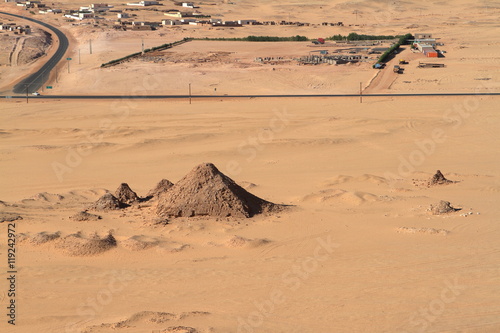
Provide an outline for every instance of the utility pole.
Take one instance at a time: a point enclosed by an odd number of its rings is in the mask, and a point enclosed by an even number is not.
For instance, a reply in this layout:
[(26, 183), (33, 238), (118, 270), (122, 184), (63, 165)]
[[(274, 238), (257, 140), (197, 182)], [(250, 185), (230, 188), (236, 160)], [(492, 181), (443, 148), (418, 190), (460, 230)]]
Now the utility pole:
[(79, 48), (78, 50), (78, 63), (80, 66), (81, 62), (81, 53)]
[(26, 103), (29, 103), (28, 88), (28, 84), (24, 85), (26, 86)]
[(360, 82), (360, 94), (359, 92), (360, 98), (360, 103), (362, 103), (362, 82)]
[(92, 39), (89, 39), (89, 49), (91, 55), (92, 53)]
[(191, 83), (189, 83), (189, 104), (192, 104), (191, 89)]
[(55, 71), (56, 75), (55, 73), (56, 83), (58, 83), (58, 70), (56, 66)]
[(70, 72), (70, 62), (69, 58), (67, 58), (68, 68), (68, 75)]
[(142, 54), (144, 54), (144, 40), (145, 39), (141, 38), (142, 44)]

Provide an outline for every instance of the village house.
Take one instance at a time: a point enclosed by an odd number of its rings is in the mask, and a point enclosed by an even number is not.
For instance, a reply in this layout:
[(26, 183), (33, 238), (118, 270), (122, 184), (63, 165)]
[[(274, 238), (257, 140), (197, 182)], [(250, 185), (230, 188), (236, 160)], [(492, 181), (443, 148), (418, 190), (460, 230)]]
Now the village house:
[(47, 14), (52, 13), (50, 14), (62, 13), (62, 10), (60, 9), (47, 9), (43, 10), (39, 10), (39, 13), (42, 14)]
[(426, 33), (415, 33), (414, 36), (416, 40), (421, 39), (430, 39), (432, 38), (432, 34)]
[(184, 24), (179, 20), (175, 20), (167, 19), (166, 20), (162, 20), (162, 25), (165, 26), (173, 26), (180, 25)]
[(99, 3), (101, 4), (92, 4), (88, 7), (90, 7), (90, 11), (95, 12), (93, 13), (100, 12), (104, 12), (109, 10), (114, 7), (107, 4)]
[(182, 7), (189, 8), (199, 8), (199, 7), (194, 5), (194, 3), (190, 2), (183, 2), (182, 5)]
[(139, 1), (141, 2), (127, 3), (128, 6), (148, 6), (157, 5), (161, 4), (157, 1)]
[(0, 30), (9, 31), (13, 32), (16, 34), (27, 34), (25, 35), (31, 34), (32, 31), (30, 26), (28, 25), (23, 26), (21, 25), (17, 25), (14, 23), (7, 23), (3, 24), (0, 24)]
[(238, 24), (243, 25), (252, 25), (257, 23), (257, 21), (255, 20), (238, 20)]
[(69, 18), (71, 19), (78, 20), (90, 19), (94, 18), (94, 14), (89, 12), (76, 12), (78, 13), (67, 14), (63, 16)]

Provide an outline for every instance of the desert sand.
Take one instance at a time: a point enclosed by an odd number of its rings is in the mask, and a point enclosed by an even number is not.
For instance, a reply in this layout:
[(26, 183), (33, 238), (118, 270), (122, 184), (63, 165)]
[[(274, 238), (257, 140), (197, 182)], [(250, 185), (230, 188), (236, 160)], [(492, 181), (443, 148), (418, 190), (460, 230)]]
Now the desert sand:
[[(500, 261), (498, 220), (500, 193), (498, 96), (465, 96), (461, 97), (387, 97), (343, 98), (221, 99), (135, 100), (125, 98), (113, 100), (0, 100), (0, 168), (2, 183), (0, 190), (0, 250), (2, 273), (0, 296), (3, 313), (0, 328), (1, 332), (134, 332), (244, 333), (257, 332), (500, 332)], [(498, 40), (493, 29), (500, 5), (459, 0), (451, 9), (447, 3), (418, 2), (381, 3), (324, 1), (310, 5), (281, 2), (274, 4), (244, 1), (204, 7), (212, 15), (223, 10), (225, 18), (294, 18), (314, 22), (342, 20), (359, 26), (343, 27), (340, 33), (368, 30), (359, 24), (378, 15), (385, 18), (369, 32), (397, 34), (412, 24), (420, 24), (409, 32), (425, 30), (439, 34), (449, 46), (444, 69), (417, 69), (413, 60), (391, 86), (372, 87), (371, 92), (498, 91)], [(120, 95), (184, 91), (198, 70), (206, 73), (198, 92), (211, 93), (216, 82), (219, 93), (304, 93), (355, 92), (361, 81), (368, 87), (375, 74), (369, 65), (268, 69), (209, 63), (193, 68), (181, 62), (168, 67), (137, 61), (102, 70), (99, 64), (134, 51), (129, 32), (95, 32), (85, 35), (84, 27), (72, 28), (61, 23), (81, 47), (92, 35), (96, 52), (70, 74), (61, 72), (53, 93), (116, 93)], [(209, 162), (237, 185), (263, 201), (285, 207), (249, 217), (228, 214), (228, 209), (198, 210), (202, 216), (176, 216), (158, 206), (172, 204), (185, 187), (191, 191), (195, 185), (182, 179)], [(7, 323), (7, 233), (11, 223), (15, 223), (17, 267), (16, 326)], [(325, 28), (262, 27), (240, 30), (195, 32), (213, 34), (322, 35), (330, 31)], [(191, 55), (199, 51), (193, 41), (170, 51)], [(163, 43), (158, 31), (143, 34), (154, 45)], [(255, 51), (242, 44), (236, 50), (251, 60)], [(225, 193), (225, 187), (210, 180), (204, 189), (213, 186)], [(273, 54), (283, 52), (281, 44), (270, 50), (255, 44)], [(182, 205), (203, 202), (183, 197)], [(215, 44), (220, 52), (228, 52), (227, 45)], [(438, 169), (449, 182), (434, 176)], [(107, 205), (95, 205), (105, 195)], [(398, 16), (383, 17), (384, 9)], [(171, 42), (187, 32), (177, 31)], [(331, 77), (324, 70), (340, 74)]]

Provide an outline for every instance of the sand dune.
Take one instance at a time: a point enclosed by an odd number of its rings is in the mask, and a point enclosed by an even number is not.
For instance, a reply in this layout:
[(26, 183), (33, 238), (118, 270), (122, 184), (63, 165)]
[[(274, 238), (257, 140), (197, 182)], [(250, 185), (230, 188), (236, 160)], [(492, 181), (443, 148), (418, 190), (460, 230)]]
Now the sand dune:
[(226, 246), (231, 247), (250, 247), (248, 248), (263, 246), (261, 245), (266, 245), (270, 243), (270, 241), (266, 239), (249, 239), (242, 237), (238, 236), (234, 236), (226, 242)]
[(360, 191), (353, 192), (340, 189), (327, 189), (316, 193), (310, 194), (304, 197), (303, 201), (327, 202), (331, 202), (344, 203), (352, 205), (359, 205), (368, 202), (373, 202), (382, 200), (383, 199), (374, 194)]
[(399, 227), (397, 230), (398, 233), (404, 233), (413, 234), (417, 233), (430, 234), (436, 234), (445, 236), (449, 234), (451, 232), (448, 230), (442, 229), (426, 228), (406, 227)]
[(191, 327), (179, 325), (175, 325), (175, 323), (189, 321), (190, 319), (199, 317), (203, 318), (210, 315), (210, 313), (206, 312), (195, 311), (177, 314), (163, 312), (143, 311), (134, 314), (124, 320), (113, 323), (104, 323), (100, 325), (92, 326), (88, 327), (81, 332), (84, 333), (97, 333), (114, 332), (119, 329), (122, 332), (131, 332), (135, 331), (137, 326), (144, 327), (149, 327), (149, 329), (153, 329), (153, 332), (172, 333), (208, 333), (212, 330), (198, 329)]

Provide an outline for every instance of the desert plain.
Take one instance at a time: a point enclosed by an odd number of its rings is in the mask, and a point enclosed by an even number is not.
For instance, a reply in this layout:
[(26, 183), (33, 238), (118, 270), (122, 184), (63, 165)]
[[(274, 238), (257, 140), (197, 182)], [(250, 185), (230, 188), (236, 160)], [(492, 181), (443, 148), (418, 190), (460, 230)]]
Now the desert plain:
[[(499, 222), (500, 178), (498, 97), (476, 94), (499, 91), (500, 42), (496, 32), (500, 7), (499, 1), (359, 1), (275, 1), (236, 1), (199, 3), (201, 11), (227, 19), (298, 20), (306, 22), (343, 21), (344, 27), (248, 26), (221, 30), (185, 26), (146, 31), (121, 31), (66, 22), (56, 15), (45, 19), (70, 36), (71, 71), (63, 61), (42, 95), (120, 95), (115, 99), (0, 99), (0, 218), (2, 332), (179, 332), (183, 333), (276, 332), (500, 332), (500, 274)], [(401, 55), (410, 61), (403, 74), (374, 70), (369, 62), (340, 65), (299, 66), (295, 64), (257, 65), (254, 57), (304, 56), (311, 50), (310, 42), (259, 43), (215, 41), (193, 41), (155, 55), (168, 60), (137, 59), (105, 69), (100, 64), (140, 50), (142, 39), (149, 47), (190, 37), (241, 37), (252, 35), (323, 37), (350, 32), (397, 35), (430, 31), (444, 43), (445, 57), (434, 60), (446, 64), (446, 68), (421, 69), (416, 65), (429, 59), (404, 47)], [(124, 183), (144, 199), (162, 178), (178, 184), (197, 166), (212, 162), (218, 170), (250, 193), (286, 208), (252, 216), (158, 216), (159, 199), (154, 197), (117, 210), (94, 210), (92, 204)], [(190, 83), (195, 95), (268, 94), (357, 94), (361, 82), (364, 93), (472, 93), (467, 96), (389, 96), (290, 98), (194, 98), (139, 100), (128, 95), (185, 94)], [(27, 64), (0, 67), (2, 95), (9, 95), (12, 84), (40, 66), (55, 48), (51, 45), (43, 56)], [(16, 325), (9, 324), (8, 235), (13, 223), (16, 236)], [(429, 182), (438, 169), (451, 182), (440, 184)], [(444, 200), (457, 210), (437, 213), (434, 208)], [(20, 12), (17, 7), (2, 3), (1, 11)], [(82, 209), (93, 215), (75, 219)], [(64, 8), (88, 3), (58, 3)], [(93, 54), (85, 53), (92, 38)], [(81, 64), (76, 62), (80, 48)]]

